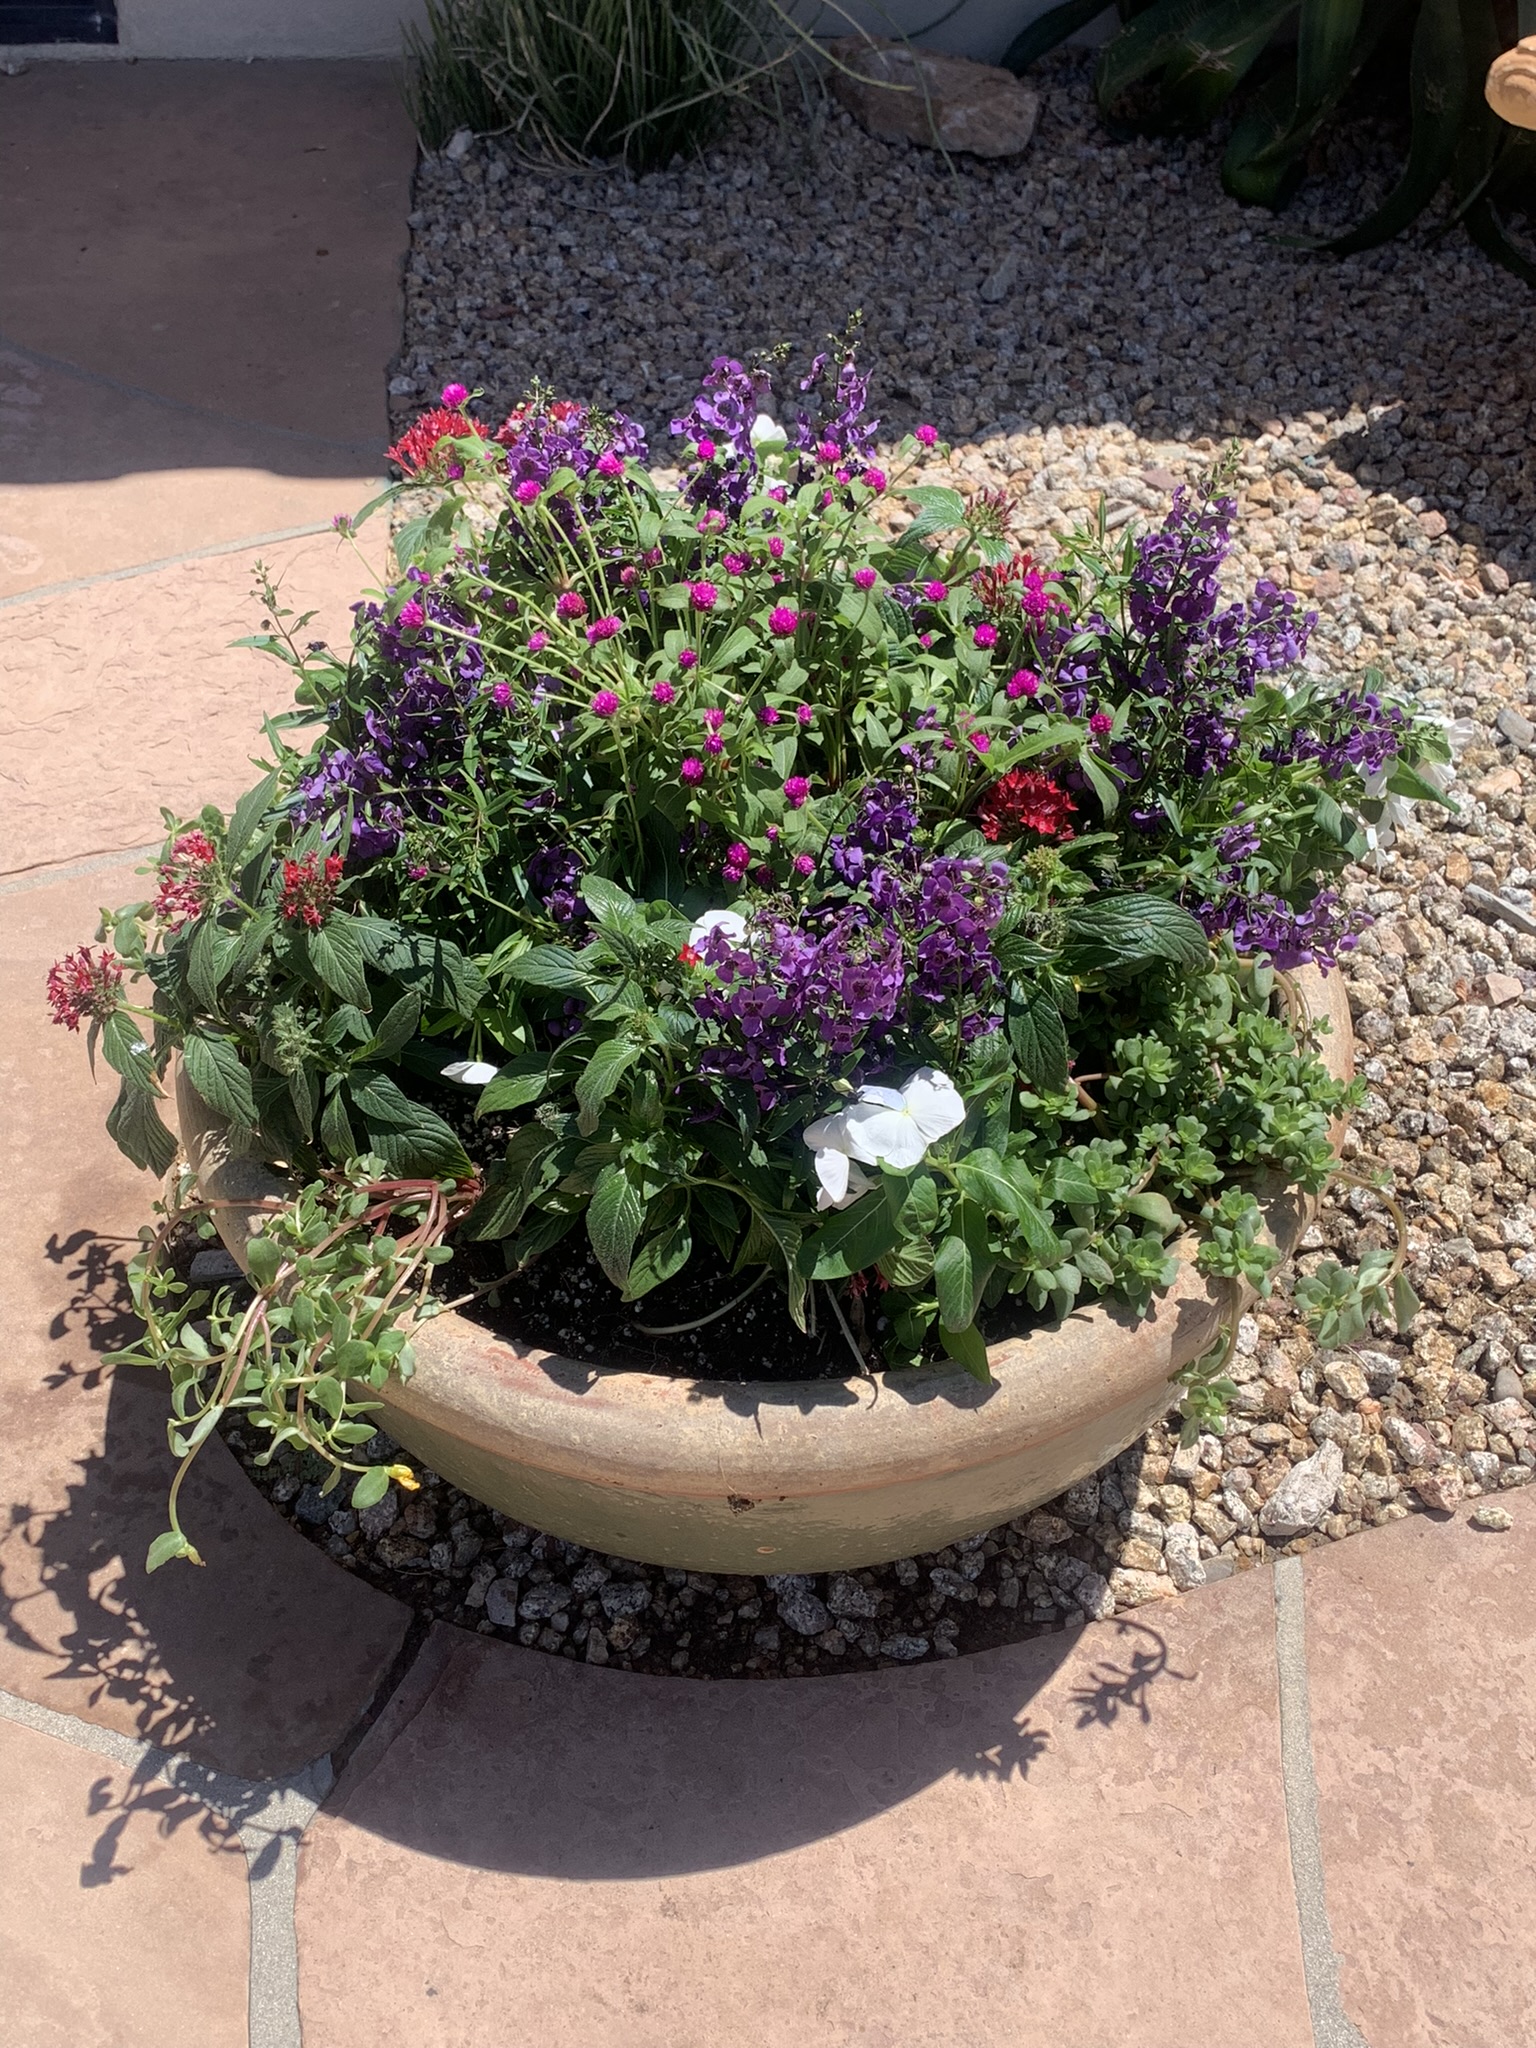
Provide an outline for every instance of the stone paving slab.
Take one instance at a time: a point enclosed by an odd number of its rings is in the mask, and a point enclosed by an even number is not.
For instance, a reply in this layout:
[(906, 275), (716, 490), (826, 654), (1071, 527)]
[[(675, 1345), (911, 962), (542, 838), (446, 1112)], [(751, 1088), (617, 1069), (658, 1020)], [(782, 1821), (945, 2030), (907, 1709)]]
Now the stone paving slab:
[[(747, 2035), (762, 2048), (1100, 2048), (1133, 2037), (1140, 2048), (1311, 2048), (1280, 1781), (1273, 1618), (1267, 1575), (1249, 1574), (1145, 1621), (1106, 1624), (923, 1669), (773, 1683), (674, 1681), (606, 1671), (440, 1629), (413, 1677), (365, 1741), (300, 1852), (300, 2003), (308, 2048), (362, 2048), (390, 2035), (430, 2048), (515, 2038), (522, 2048), (708, 2048)], [(390, 1928), (391, 1969), (378, 1971), (379, 1927)]]
[(157, 1188), (119, 1155), (102, 1128), (109, 1082), (91, 1083), (82, 1040), (49, 1023), (41, 991), (48, 962), (91, 931), (97, 903), (131, 900), (133, 872), (109, 869), (0, 896), (0, 1082), (6, 1101), (0, 1156), (9, 1186), (26, 1190), (3, 1245), (5, 1342), (0, 1351), (0, 1596), (0, 1685), (31, 1700), (190, 1754), (246, 1778), (288, 1773), (335, 1745), (363, 1710), (403, 1641), (407, 1610), (334, 1566), (271, 1511), (217, 1440), (198, 1459), (184, 1513), (208, 1566), (143, 1573), (144, 1552), (164, 1522), (164, 1494), (173, 1468), (165, 1440), (166, 1388), (159, 1376), (103, 1368), (100, 1354), (127, 1339), (122, 1270)]
[(1515, 1521), (1508, 1533), (1479, 1533), (1464, 1517), (1443, 1525), (1418, 1517), (1307, 1558), (1305, 1568), (1307, 1649), (1323, 1852), (1344, 2009), (1371, 2048), (1513, 2048), (1536, 2037), (1536, 1565), (1536, 1488), (1500, 1497)]
[[(252, 592), (252, 562), (258, 555), (281, 580), (281, 596), (299, 611), (317, 611), (305, 635), (345, 647), (351, 605), (370, 578), (350, 544), (329, 534), (223, 554), (17, 606), (3, 613), (8, 685), (0, 711), (0, 870), (7, 874), (160, 842), (162, 805), (186, 815), (210, 800), (227, 808), (256, 777), (251, 762), (264, 751), (261, 716), (293, 705), (288, 671), (272, 658), (230, 643), (259, 629), (263, 612)], [(364, 531), (366, 559), (382, 571), (387, 534), (383, 525)], [(118, 901), (134, 900), (135, 884)]]
[[(107, 67), (40, 65), (0, 84), (0, 232), (6, 251), (3, 339), (20, 347), (224, 418), (285, 429), (294, 437), (278, 466), (298, 476), (337, 474), (339, 446), (371, 465), (384, 421), (384, 366), (399, 345), (398, 271), (407, 249), (408, 184), (415, 149), (394, 65), (364, 62), (178, 63)], [(105, 459), (86, 436), (42, 447), (10, 481), (74, 480), (118, 473), (121, 450)], [(175, 467), (174, 421), (160, 417), (131, 468)]]
[(0, 2033), (8, 2048), (245, 2048), (249, 1920), (245, 1853), (230, 1826), (186, 1794), (7, 1720), (0, 1720), (0, 1853), (8, 1879), (0, 1891)]

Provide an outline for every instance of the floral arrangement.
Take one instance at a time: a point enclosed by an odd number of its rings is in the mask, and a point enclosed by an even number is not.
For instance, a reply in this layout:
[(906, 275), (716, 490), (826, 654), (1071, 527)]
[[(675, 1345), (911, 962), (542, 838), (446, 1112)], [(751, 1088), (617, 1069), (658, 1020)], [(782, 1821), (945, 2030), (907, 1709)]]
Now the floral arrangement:
[[(702, 1241), (751, 1280), (773, 1277), (802, 1329), (829, 1309), (860, 1359), (898, 1368), (941, 1352), (986, 1377), (985, 1319), (1007, 1302), (1045, 1316), (1097, 1295), (1142, 1311), (1175, 1273), (1171, 1239), (1193, 1227), (1203, 1269), (1263, 1284), (1271, 1264), (1253, 1184), (1266, 1171), (1315, 1191), (1332, 1169), (1329, 1124), (1349, 1103), (1274, 987), (1299, 962), (1329, 967), (1357, 934), (1332, 882), (1392, 797), (1434, 798), (1441, 737), (1364, 683), (1328, 681), (1302, 667), (1314, 618), (1271, 582), (1226, 603), (1218, 583), (1235, 509), (1216, 478), (1140, 539), (1082, 530), (1046, 565), (1011, 544), (1008, 498), (913, 481), (938, 439), (924, 426), (883, 459), (852, 351), (815, 360), (780, 426), (765, 370), (718, 359), (683, 418), (681, 482), (661, 486), (633, 421), (536, 393), (493, 429), (456, 384), (389, 452), (428, 507), (396, 534), (401, 579), (359, 606), (348, 652), (303, 639), (269, 585), (262, 645), (292, 665), (298, 709), (268, 723), (273, 765), (233, 812), (173, 822), (150, 899), (119, 912), (49, 976), (49, 1002), (122, 1076), (108, 1128), (133, 1161), (164, 1173), (176, 1151), (155, 1104), (172, 1054), (245, 1149), (284, 1165), (304, 1191), (253, 1264), (256, 1304), (186, 1290), (151, 1244), (135, 1275), (150, 1334), (131, 1355), (172, 1365), (181, 1456), (233, 1405), (354, 1474), (363, 1505), (385, 1482), (353, 1452), (368, 1434), (366, 1388), (410, 1367), (401, 1314), (432, 1312), (424, 1282), (449, 1230), (500, 1244), (509, 1276), (580, 1227), (625, 1301), (676, 1276)], [(472, 1161), (444, 1105), (448, 1089), (513, 1127), (495, 1159)], [(859, 1346), (844, 1310), (875, 1290)], [(160, 1555), (190, 1554), (174, 1518)], [(1220, 1403), (1207, 1370), (1189, 1399)]]

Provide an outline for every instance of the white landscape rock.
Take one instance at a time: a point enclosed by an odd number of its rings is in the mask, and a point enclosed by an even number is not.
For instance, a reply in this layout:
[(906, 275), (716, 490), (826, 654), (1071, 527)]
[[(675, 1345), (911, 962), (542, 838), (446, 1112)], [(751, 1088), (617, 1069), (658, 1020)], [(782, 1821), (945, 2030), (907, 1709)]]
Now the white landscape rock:
[(870, 133), (888, 140), (904, 141), (992, 158), (1017, 156), (1031, 143), (1039, 113), (1039, 94), (1009, 71), (965, 59), (877, 39), (846, 37), (830, 43), (832, 90)]
[(1260, 1510), (1259, 1525), (1264, 1535), (1280, 1543), (1315, 1529), (1331, 1508), (1344, 1472), (1344, 1456), (1336, 1441), (1326, 1439), (1314, 1454), (1292, 1468)]

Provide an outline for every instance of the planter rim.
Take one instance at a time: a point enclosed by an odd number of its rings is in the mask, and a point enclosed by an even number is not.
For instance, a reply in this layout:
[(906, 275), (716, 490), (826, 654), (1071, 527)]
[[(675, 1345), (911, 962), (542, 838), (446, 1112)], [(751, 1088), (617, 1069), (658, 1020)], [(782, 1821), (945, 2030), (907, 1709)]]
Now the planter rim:
[[(1177, 1277), (1144, 1317), (1099, 1302), (988, 1349), (993, 1382), (985, 1387), (950, 1363), (838, 1380), (716, 1382), (578, 1361), (497, 1336), (452, 1310), (414, 1327), (415, 1373), (384, 1389), (385, 1421), (427, 1418), (472, 1442), (485, 1431), (514, 1443), (519, 1464), (577, 1483), (736, 1506), (838, 1493), (877, 1494), (917, 1468), (930, 1478), (973, 1472), (1016, 1457), (1022, 1436), (1067, 1438), (1092, 1414), (1147, 1400), (1211, 1345), (1224, 1317), (1253, 1298), (1250, 1289), (1199, 1275), (1186, 1237)], [(288, 1184), (264, 1163), (232, 1152), (227, 1122), (205, 1103), (178, 1068), (176, 1086), (184, 1149), (209, 1197), (235, 1205), (218, 1211), (220, 1235), (243, 1267), (248, 1238), (262, 1222), (260, 1203), (288, 1193)], [(1308, 968), (1293, 975), (1307, 1019), (1328, 1022), (1319, 1057), (1341, 1079), (1351, 1073), (1353, 1043), (1342, 977)], [(1257, 1188), (1271, 1238), (1289, 1257), (1316, 1204), (1274, 1177)]]

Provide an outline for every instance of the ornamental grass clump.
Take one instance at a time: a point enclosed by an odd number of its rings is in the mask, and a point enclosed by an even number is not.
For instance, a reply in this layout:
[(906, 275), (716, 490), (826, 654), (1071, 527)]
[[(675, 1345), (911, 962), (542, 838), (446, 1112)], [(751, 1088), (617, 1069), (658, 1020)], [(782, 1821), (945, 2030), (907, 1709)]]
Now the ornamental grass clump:
[[(1329, 969), (1360, 929), (1332, 883), (1391, 800), (1436, 797), (1441, 735), (1386, 699), (1379, 678), (1331, 680), (1306, 663), (1313, 616), (1272, 582), (1229, 600), (1219, 585), (1235, 508), (1215, 478), (1141, 538), (1080, 530), (1046, 563), (1014, 547), (1008, 498), (918, 480), (938, 438), (925, 426), (885, 457), (852, 349), (813, 361), (778, 422), (766, 369), (719, 358), (680, 419), (681, 483), (659, 486), (633, 421), (537, 393), (497, 423), (458, 385), (389, 451), (410, 485), (435, 484), (434, 503), (396, 536), (399, 578), (358, 605), (347, 651), (306, 642), (269, 587), (262, 645), (291, 665), (298, 707), (267, 724), (271, 768), (233, 811), (174, 821), (151, 893), (53, 971), (49, 1002), (122, 1077), (108, 1127), (134, 1162), (165, 1173), (176, 1155), (157, 1103), (173, 1055), (244, 1151), (283, 1167), (299, 1191), (252, 1260), (257, 1300), (186, 1288), (163, 1255), (190, 1197), (173, 1202), (134, 1271), (148, 1337), (127, 1356), (171, 1366), (179, 1458), (229, 1409), (322, 1456), (365, 1506), (386, 1483), (363, 1457), (370, 1393), (411, 1364), (405, 1329), (444, 1305), (426, 1283), (460, 1240), (495, 1247), (496, 1286), (578, 1231), (627, 1303), (678, 1276), (699, 1246), (750, 1283), (772, 1281), (802, 1331), (830, 1315), (864, 1370), (945, 1355), (985, 1379), (989, 1320), (1060, 1316), (1096, 1296), (1142, 1313), (1175, 1275), (1174, 1239), (1193, 1231), (1204, 1271), (1264, 1286), (1273, 1262), (1254, 1189), (1267, 1174), (1315, 1192), (1333, 1169), (1329, 1127), (1355, 1097), (1326, 1073), (1283, 977), (1302, 962)], [(1411, 1304), (1385, 1254), (1361, 1282), (1324, 1283), (1333, 1320)], [(1220, 1410), (1211, 1363), (1191, 1374), (1189, 1414)], [(156, 1559), (190, 1549), (174, 1519)]]

